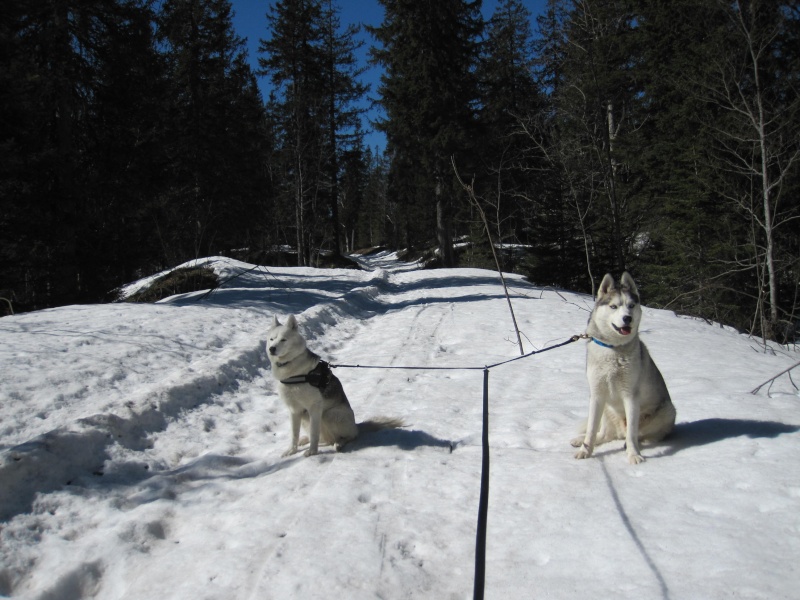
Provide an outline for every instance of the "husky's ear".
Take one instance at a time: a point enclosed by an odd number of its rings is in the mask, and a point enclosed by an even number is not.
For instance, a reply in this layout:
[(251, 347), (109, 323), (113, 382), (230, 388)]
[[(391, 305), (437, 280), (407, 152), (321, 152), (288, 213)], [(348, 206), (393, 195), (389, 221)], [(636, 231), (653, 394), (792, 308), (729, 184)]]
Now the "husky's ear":
[(291, 329), (296, 329), (297, 327), (297, 323), (296, 319), (294, 315), (290, 315), (287, 320), (286, 325)]
[(622, 274), (621, 280), (621, 284), (623, 288), (627, 288), (630, 293), (638, 297), (638, 290), (636, 285), (631, 275), (627, 271)]
[(273, 328), (278, 327), (281, 325), (276, 316), (273, 316), (273, 319), (271, 327)]
[(615, 288), (615, 282), (612, 275), (608, 272), (604, 277), (599, 287), (597, 295), (598, 300), (607, 294)]

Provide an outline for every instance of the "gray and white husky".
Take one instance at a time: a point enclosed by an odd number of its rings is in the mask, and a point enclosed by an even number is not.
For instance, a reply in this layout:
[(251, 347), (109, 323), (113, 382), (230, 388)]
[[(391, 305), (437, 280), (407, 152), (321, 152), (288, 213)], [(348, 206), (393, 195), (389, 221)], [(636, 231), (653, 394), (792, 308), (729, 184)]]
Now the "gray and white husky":
[(638, 334), (642, 311), (637, 288), (631, 276), (625, 271), (618, 286), (610, 274), (606, 274), (601, 283), (586, 332), (590, 339), (587, 345), (587, 361), (586, 370), (590, 388), (589, 415), (581, 436), (572, 440), (572, 445), (580, 448), (574, 457), (580, 459), (591, 457), (595, 445), (624, 438), (629, 462), (636, 465), (644, 460), (640, 451), (640, 441), (658, 442), (674, 428), (676, 412), (663, 378)]
[(317, 454), (320, 442), (333, 446), (338, 451), (361, 433), (401, 427), (405, 424), (400, 419), (380, 418), (356, 424), (354, 414), (340, 381), (331, 371), (329, 365), (308, 349), (304, 338), (299, 331), (295, 316), (289, 316), (285, 324), (281, 324), (275, 316), (268, 334), (266, 346), (273, 375), (277, 381), (278, 393), (288, 408), (291, 416), (291, 446), (282, 456), (293, 455), (307, 441), (299, 438), (300, 426), (303, 425), (308, 434), (309, 447), (303, 455), (310, 456)]

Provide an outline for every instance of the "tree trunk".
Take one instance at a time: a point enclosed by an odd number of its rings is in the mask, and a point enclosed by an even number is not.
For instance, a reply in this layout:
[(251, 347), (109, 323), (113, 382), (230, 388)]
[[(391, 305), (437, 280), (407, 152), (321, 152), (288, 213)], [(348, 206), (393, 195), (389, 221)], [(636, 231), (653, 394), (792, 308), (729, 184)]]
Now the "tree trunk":
[(443, 267), (449, 268), (455, 265), (451, 232), (451, 219), (448, 200), (443, 192), (443, 186), (440, 177), (437, 177), (435, 192), (436, 198), (436, 219), (437, 239)]
[(613, 102), (609, 100), (606, 105), (607, 127), (608, 138), (607, 139), (607, 154), (608, 188), (609, 198), (612, 210), (612, 238), (614, 246), (614, 257), (616, 264), (616, 268), (620, 274), (626, 270), (625, 256), (622, 239), (620, 220), (620, 210), (616, 186), (616, 174), (617, 166), (613, 154), (614, 141), (616, 137), (616, 128), (613, 111), (614, 107)]
[(80, 279), (77, 248), (77, 211), (75, 187), (74, 135), (75, 115), (72, 86), (70, 82), (69, 61), (73, 51), (68, 10), (66, 2), (53, 2), (56, 55), (53, 66), (56, 90), (57, 165), (56, 170), (56, 191), (52, 212), (54, 219), (52, 224), (58, 231), (51, 241), (52, 247), (48, 277), (51, 283), (48, 287), (46, 304), (65, 304), (76, 300), (80, 295)]
[(771, 201), (771, 184), (768, 166), (768, 156), (769, 146), (767, 138), (761, 84), (759, 74), (758, 58), (756, 53), (752, 52), (752, 43), (750, 43), (751, 54), (753, 62), (753, 73), (756, 86), (756, 101), (757, 109), (759, 145), (761, 156), (761, 173), (763, 214), (763, 227), (766, 239), (765, 260), (767, 270), (769, 291), (769, 313), (770, 335), (774, 335), (778, 320), (778, 303), (777, 280), (774, 261), (773, 219)]

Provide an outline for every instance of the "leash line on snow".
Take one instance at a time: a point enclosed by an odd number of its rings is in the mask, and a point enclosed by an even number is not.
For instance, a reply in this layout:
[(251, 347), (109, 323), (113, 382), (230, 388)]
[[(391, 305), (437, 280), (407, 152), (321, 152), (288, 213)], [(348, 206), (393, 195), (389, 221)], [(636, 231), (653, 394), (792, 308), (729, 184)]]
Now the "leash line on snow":
[(485, 591), (486, 553), (490, 470), (489, 421), (489, 373), (491, 368), (568, 345), (588, 336), (585, 334), (575, 335), (564, 342), (522, 355), (484, 368), (483, 391), (482, 448), (481, 479), (476, 538), (473, 596), (473, 600), (483, 600)]
[(484, 371), (483, 388), (482, 450), (481, 477), (478, 516), (476, 531), (476, 542), (474, 576), (473, 600), (483, 600), (485, 585), (485, 570), (489, 485), (490, 464), (489, 431), (488, 391), (489, 371), (488, 366)]
[(563, 342), (538, 350), (532, 351), (523, 355), (488, 365), (482, 366), (401, 366), (379, 365), (343, 364), (329, 364), (330, 368), (376, 369), (397, 370), (441, 370), (446, 371), (463, 370), (487, 370), (539, 354), (568, 345), (581, 339), (586, 339), (586, 334), (575, 335)]
[(476, 535), (473, 600), (483, 600), (485, 587), (487, 526), (488, 513), (490, 463), (489, 428), (489, 375), (490, 369), (562, 347), (582, 339), (587, 339), (589, 335), (585, 334), (574, 335), (565, 341), (506, 360), (482, 367), (469, 366), (459, 367), (359, 365), (341, 364), (328, 364), (330, 368), (376, 369), (407, 370), (458, 370), (483, 370), (482, 441), (481, 481)]

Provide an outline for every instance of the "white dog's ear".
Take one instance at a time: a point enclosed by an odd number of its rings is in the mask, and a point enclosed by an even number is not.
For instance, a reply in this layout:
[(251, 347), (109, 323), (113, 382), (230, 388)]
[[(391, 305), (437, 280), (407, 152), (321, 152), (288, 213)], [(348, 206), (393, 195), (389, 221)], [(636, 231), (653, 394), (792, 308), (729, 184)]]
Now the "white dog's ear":
[(296, 329), (297, 327), (297, 323), (296, 319), (294, 315), (290, 315), (287, 320), (286, 325), (291, 329)]
[(638, 290), (634, 281), (631, 275), (627, 271), (623, 273), (621, 279), (621, 283), (623, 288), (627, 288), (629, 292), (637, 296), (638, 296)]
[(273, 328), (281, 326), (280, 325), (280, 323), (275, 315), (274, 317), (273, 315), (273, 319), (271, 327)]
[(615, 286), (615, 282), (612, 275), (608, 272), (604, 277), (602, 281), (598, 290), (597, 297), (598, 300), (613, 290)]

